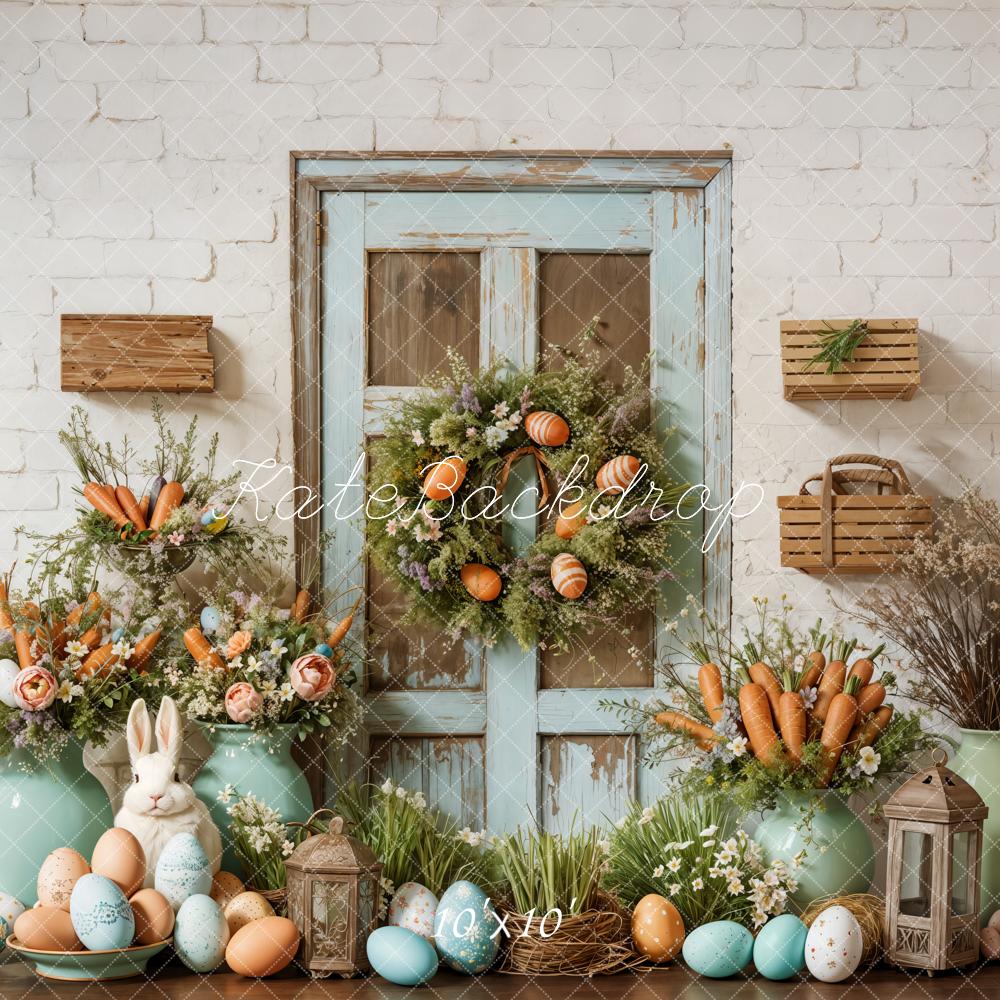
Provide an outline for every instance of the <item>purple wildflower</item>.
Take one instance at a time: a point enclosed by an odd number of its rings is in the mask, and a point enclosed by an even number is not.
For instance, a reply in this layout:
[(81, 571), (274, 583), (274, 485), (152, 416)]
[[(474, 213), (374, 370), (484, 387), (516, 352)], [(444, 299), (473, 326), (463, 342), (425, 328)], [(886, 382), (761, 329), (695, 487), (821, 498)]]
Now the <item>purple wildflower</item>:
[(532, 405), (530, 391), (530, 387), (525, 386), (521, 393), (520, 400), (520, 412), (522, 416), (526, 415), (530, 410)]
[(477, 415), (481, 414), (482, 410), (481, 406), (475, 394), (473, 387), (470, 383), (463, 383), (460, 395), (460, 401), (463, 408), (466, 412), (472, 413)]

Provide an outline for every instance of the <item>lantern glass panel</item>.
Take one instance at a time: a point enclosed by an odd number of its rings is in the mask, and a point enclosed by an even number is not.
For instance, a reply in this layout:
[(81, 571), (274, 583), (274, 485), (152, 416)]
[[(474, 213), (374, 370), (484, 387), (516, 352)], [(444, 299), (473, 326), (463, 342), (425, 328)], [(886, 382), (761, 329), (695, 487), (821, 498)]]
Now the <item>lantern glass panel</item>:
[(969, 915), (972, 910), (973, 889), (972, 882), (975, 870), (975, 858), (973, 854), (975, 843), (975, 831), (958, 831), (951, 834), (950, 869), (950, 902), (952, 915)]
[(899, 910), (904, 915), (916, 917), (929, 917), (931, 909), (933, 842), (931, 834), (922, 831), (904, 830), (903, 834), (901, 858), (902, 868), (900, 877)]
[(359, 939), (364, 940), (373, 928), (376, 914), (377, 904), (381, 891), (378, 879), (369, 876), (360, 878), (358, 889), (358, 912), (357, 931)]
[(322, 881), (314, 879), (311, 885), (311, 898), (313, 957), (319, 959), (342, 961), (349, 961), (348, 938), (350, 923), (350, 884), (346, 881)]

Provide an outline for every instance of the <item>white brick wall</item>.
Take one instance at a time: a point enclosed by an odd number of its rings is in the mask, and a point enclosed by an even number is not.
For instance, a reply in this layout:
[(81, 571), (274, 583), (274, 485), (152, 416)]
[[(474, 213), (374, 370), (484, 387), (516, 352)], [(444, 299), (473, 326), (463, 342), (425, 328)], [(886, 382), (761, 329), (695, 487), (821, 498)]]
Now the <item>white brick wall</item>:
[[(795, 489), (832, 452), (869, 449), (900, 458), (929, 493), (953, 490), (963, 474), (1000, 493), (1000, 364), (996, 299), (1000, 284), (997, 212), (1000, 205), (1000, 0), (884, 0), (863, 7), (850, 0), (743, 2), (736, 0), (588, 0), (286, 3), (0, 2), (0, 336), (5, 358), (0, 375), (0, 501), (3, 561), (14, 555), (13, 525), (22, 519), (56, 526), (69, 517), (71, 475), (52, 438), (74, 398), (57, 393), (58, 313), (73, 310), (212, 312), (218, 326), (219, 394), (175, 402), (222, 434), (223, 450), (289, 458), (288, 150), (295, 148), (732, 148), (734, 155), (735, 479), (763, 483), (768, 506), (736, 527), (735, 598), (743, 608), (752, 594), (789, 590), (806, 609), (827, 606), (826, 584), (777, 571), (775, 495)], [(922, 317), (925, 389), (913, 402), (792, 405), (781, 398), (776, 342), (779, 319), (855, 313)], [(99, 424), (120, 433), (120, 410), (92, 397)], [(138, 398), (130, 408), (144, 419), (148, 401)]]

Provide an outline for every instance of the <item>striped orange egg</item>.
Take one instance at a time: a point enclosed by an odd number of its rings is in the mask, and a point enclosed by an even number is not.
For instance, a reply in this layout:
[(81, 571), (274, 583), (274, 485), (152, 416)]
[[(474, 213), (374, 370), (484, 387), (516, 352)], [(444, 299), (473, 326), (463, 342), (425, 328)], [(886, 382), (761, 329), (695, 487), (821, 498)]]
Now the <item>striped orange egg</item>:
[(550, 447), (558, 447), (563, 445), (568, 441), (570, 434), (570, 427), (563, 417), (555, 413), (547, 411), (535, 411), (526, 416), (524, 422), (525, 430), (531, 440), (540, 445)]
[(602, 492), (613, 493), (622, 493), (630, 486), (638, 473), (641, 466), (639, 459), (631, 455), (621, 455), (605, 463), (598, 471), (596, 479), (597, 485)]
[(462, 567), (460, 573), (461, 581), (471, 596), (477, 600), (484, 602), (491, 602), (499, 596), (502, 586), (501, 578), (497, 572), (488, 566), (477, 563), (469, 563)]
[(586, 523), (586, 515), (583, 511), (583, 503), (579, 501), (565, 507), (558, 517), (554, 527), (555, 534), (559, 537), (568, 540), (574, 537)]
[(459, 456), (450, 456), (439, 462), (434, 464), (425, 477), (423, 484), (423, 493), (432, 500), (444, 500), (453, 495), (461, 486), (466, 475), (467, 467), (466, 463)]
[(587, 586), (588, 578), (586, 570), (581, 561), (569, 553), (560, 553), (554, 557), (550, 570), (551, 579), (554, 587), (559, 594), (569, 600), (575, 600), (582, 596)]

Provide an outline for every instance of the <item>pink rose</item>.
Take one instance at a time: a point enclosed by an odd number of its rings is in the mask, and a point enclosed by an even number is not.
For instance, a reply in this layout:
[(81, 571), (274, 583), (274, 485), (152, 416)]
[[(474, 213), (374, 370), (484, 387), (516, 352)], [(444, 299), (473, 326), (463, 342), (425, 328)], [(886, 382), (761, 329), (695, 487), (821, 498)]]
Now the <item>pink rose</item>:
[(27, 711), (41, 711), (51, 706), (55, 699), (58, 685), (52, 673), (43, 667), (33, 666), (21, 670), (13, 680), (12, 691), (15, 701), (20, 708)]
[(225, 695), (225, 705), (227, 713), (234, 723), (247, 724), (260, 711), (263, 701), (261, 696), (252, 685), (247, 682), (237, 682), (230, 686)]
[(315, 652), (301, 656), (293, 662), (289, 675), (290, 684), (297, 695), (306, 701), (313, 702), (324, 698), (332, 688), (336, 680), (336, 673), (331, 662), (326, 656)]

